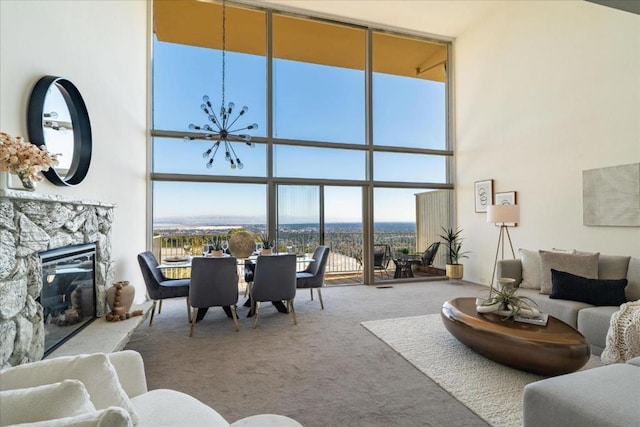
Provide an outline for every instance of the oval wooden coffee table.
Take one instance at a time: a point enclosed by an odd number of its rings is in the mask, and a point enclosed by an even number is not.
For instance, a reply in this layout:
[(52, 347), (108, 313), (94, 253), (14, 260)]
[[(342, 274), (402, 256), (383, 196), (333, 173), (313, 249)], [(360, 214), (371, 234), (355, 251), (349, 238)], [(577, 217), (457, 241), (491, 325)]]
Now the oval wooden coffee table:
[(547, 326), (541, 326), (507, 320), (503, 321), (500, 316), (492, 314), (481, 314), (476, 312), (475, 298), (455, 298), (444, 303), (441, 312), (444, 325), (451, 334), (474, 351), (496, 362), (539, 375), (552, 376), (573, 372), (585, 365), (590, 356), (590, 346), (582, 334), (567, 324), (549, 315)]

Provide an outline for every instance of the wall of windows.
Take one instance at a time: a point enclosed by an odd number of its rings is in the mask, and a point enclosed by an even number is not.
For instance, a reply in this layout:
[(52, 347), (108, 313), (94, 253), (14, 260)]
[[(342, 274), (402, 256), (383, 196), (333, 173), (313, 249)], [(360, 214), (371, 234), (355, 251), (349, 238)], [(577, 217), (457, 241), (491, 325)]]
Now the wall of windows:
[[(453, 189), (450, 171), (452, 160), (449, 139), (447, 67), (449, 43), (355, 25), (226, 3), (224, 100), (250, 109), (238, 122), (239, 128), (255, 122), (259, 126), (251, 131), (253, 148), (237, 142), (233, 145), (245, 168), (232, 170), (220, 151), (210, 169), (203, 155), (216, 141), (188, 127), (192, 123), (200, 127), (208, 121), (201, 107), (203, 95), (208, 95), (217, 110), (222, 102), (222, 5), (210, 2), (163, 1), (154, 3), (152, 123), (153, 230), (157, 232), (161, 223), (180, 223), (184, 229), (238, 225), (245, 218), (262, 218), (263, 224), (247, 223), (245, 228), (262, 229), (275, 237), (287, 215), (278, 217), (279, 196), (287, 195), (287, 206), (298, 206), (293, 199), (298, 192), (280, 192), (277, 187), (285, 185), (321, 187), (316, 205), (301, 200), (299, 205), (322, 211), (325, 186), (338, 194), (340, 188), (357, 198), (358, 209), (345, 202), (345, 214), (363, 245), (358, 257), (365, 274), (359, 279), (373, 284), (373, 245), (385, 222), (412, 222), (415, 235), (416, 210), (413, 194), (438, 189)], [(328, 243), (337, 223), (344, 229), (346, 221), (325, 222), (315, 221), (320, 242)], [(168, 199), (179, 202), (181, 215), (170, 212)], [(194, 223), (195, 212), (210, 218), (209, 224)], [(217, 213), (228, 212), (231, 205), (236, 220)], [(331, 202), (332, 212), (339, 209), (339, 202)], [(260, 197), (255, 196), (252, 185), (260, 189)], [(354, 258), (353, 244), (349, 254), (338, 254)], [(414, 246), (412, 252), (425, 250)], [(445, 216), (451, 217), (451, 205)], [(336, 241), (334, 252), (341, 246)]]

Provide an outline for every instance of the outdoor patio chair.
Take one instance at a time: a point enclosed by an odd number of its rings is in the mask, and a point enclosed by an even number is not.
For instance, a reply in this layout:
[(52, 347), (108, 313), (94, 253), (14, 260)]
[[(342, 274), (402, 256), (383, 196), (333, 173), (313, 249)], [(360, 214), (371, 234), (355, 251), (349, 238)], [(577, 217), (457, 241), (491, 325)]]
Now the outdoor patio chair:
[(440, 242), (436, 242), (432, 244), (423, 252), (421, 259), (422, 257), (422, 265), (428, 267), (432, 266), (434, 260), (440, 245)]
[(189, 322), (191, 322), (189, 295), (189, 279), (168, 279), (157, 266), (159, 265), (155, 256), (151, 251), (145, 251), (137, 256), (149, 298), (153, 300), (150, 318), (149, 326), (151, 326), (153, 321), (157, 301), (161, 301), (158, 311), (160, 315), (162, 300), (170, 298), (186, 297), (187, 311)]
[(235, 257), (211, 258), (197, 257), (192, 260), (190, 288), (189, 293), (190, 305), (194, 308), (190, 329), (189, 336), (192, 336), (199, 310), (205, 308), (230, 306), (236, 332), (239, 331), (236, 312), (238, 297), (238, 284), (237, 261)]
[(318, 293), (318, 297), (321, 305), (321, 309), (324, 309), (324, 306), (321, 292), (321, 288), (324, 284), (324, 276), (327, 262), (330, 250), (329, 246), (318, 246), (314, 252), (313, 257), (314, 261), (310, 262), (306, 269), (303, 271), (296, 273), (296, 288), (309, 288), (310, 290), (311, 300), (313, 300), (313, 289), (316, 288)]
[(387, 269), (389, 265), (391, 258), (391, 247), (387, 244), (373, 244), (374, 252), (374, 273), (376, 269), (384, 272), (389, 279), (389, 275)]

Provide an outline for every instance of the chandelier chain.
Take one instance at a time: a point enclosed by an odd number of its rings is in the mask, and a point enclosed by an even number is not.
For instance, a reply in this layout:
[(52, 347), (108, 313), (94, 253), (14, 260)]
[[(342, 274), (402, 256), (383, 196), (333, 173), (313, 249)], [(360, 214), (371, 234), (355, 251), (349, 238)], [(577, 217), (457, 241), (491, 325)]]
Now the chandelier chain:
[(225, 0), (223, 0), (222, 3), (222, 97), (222, 105), (224, 109), (225, 103), (225, 62), (226, 40), (226, 4)]

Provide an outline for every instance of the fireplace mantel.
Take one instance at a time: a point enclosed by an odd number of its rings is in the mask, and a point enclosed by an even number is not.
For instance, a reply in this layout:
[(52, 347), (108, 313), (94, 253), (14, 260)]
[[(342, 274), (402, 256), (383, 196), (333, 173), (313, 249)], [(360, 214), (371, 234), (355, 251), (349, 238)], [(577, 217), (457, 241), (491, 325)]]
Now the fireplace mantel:
[(115, 204), (98, 201), (89, 200), (72, 198), (64, 196), (17, 190), (5, 189), (0, 189), (0, 199), (5, 198), (17, 200), (22, 200), (37, 201), (53, 203), (66, 203), (89, 206), (99, 206), (109, 208), (113, 208), (117, 206)]
[(42, 288), (42, 274), (37, 252), (77, 244), (96, 243), (96, 259), (97, 315), (102, 316), (105, 311), (105, 288), (113, 279), (114, 266), (111, 260), (111, 230), (115, 205), (98, 201), (84, 200), (55, 195), (6, 189), (0, 189), (0, 368), (25, 363), (42, 359), (44, 352), (44, 325), (42, 315), (42, 306), (36, 301)]

